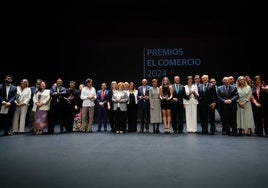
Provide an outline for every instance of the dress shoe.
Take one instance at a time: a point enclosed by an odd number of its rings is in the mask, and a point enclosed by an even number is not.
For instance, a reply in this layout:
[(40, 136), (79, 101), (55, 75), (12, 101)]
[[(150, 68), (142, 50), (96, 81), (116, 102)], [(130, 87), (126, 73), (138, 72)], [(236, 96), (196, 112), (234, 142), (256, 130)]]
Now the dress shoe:
[(215, 133), (216, 132), (212, 131), (208, 134), (213, 135), (215, 135)]

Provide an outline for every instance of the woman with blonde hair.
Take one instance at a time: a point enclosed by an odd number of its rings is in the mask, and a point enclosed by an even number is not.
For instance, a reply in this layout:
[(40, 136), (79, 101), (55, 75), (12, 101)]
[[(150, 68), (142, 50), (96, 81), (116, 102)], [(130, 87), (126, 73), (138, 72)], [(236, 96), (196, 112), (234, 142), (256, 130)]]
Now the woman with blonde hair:
[(158, 81), (157, 79), (153, 79), (151, 82), (152, 86), (149, 90), (149, 94), (150, 108), (150, 123), (154, 124), (153, 125), (153, 133), (160, 133), (159, 126), (160, 122), (161, 124), (163, 120), (162, 121), (161, 107), (160, 98), (160, 94), (158, 85)]
[(253, 128), (255, 127), (253, 115), (252, 106), (250, 102), (252, 95), (252, 91), (251, 87), (247, 84), (246, 79), (244, 76), (240, 76), (237, 78), (236, 85), (239, 97), (237, 101), (237, 126), (240, 135), (244, 135), (245, 134), (245, 130), (247, 130), (247, 134), (249, 137), (252, 133)]
[(117, 90), (114, 92), (113, 93), (112, 99), (113, 103), (113, 109), (115, 112), (115, 127), (116, 133), (122, 133), (126, 132), (126, 128), (127, 112), (127, 107), (128, 97), (127, 93), (124, 88), (124, 84), (123, 82), (119, 82), (118, 85), (118, 90)]
[(163, 77), (162, 82), (162, 84), (159, 89), (161, 104), (162, 117), (164, 125), (164, 132), (165, 134), (169, 134), (170, 133), (171, 115), (171, 100), (173, 96), (172, 93), (173, 93), (173, 89), (170, 83), (170, 81), (168, 77)]
[(29, 102), (31, 99), (31, 90), (29, 87), (29, 81), (26, 79), (22, 79), (19, 86), (17, 86), (17, 94), (15, 102), (15, 110), (13, 118), (13, 122), (12, 127), (13, 133), (23, 133), (25, 130), (25, 122), (28, 109)]

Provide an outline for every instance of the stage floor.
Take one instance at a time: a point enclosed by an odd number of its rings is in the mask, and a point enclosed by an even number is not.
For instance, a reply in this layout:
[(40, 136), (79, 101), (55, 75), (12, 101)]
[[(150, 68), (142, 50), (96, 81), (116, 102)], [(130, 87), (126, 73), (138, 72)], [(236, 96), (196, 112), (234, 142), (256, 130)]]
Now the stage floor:
[[(85, 133), (68, 133), (60, 134), (58, 126), (54, 135), (43, 135), (39, 136), (28, 133), (11, 136), (0, 136), (0, 188), (23, 187), (57, 187), (66, 188), (77, 187), (82, 188), (105, 187), (126, 188), (130, 187), (141, 188), (145, 187), (164, 188), (177, 188), (202, 187), (206, 188), (255, 187), (261, 188), (267, 187), (268, 168), (268, 137), (246, 136), (224, 136), (219, 132), (214, 135), (186, 134), (174, 134), (132, 133), (118, 134), (107, 132), (95, 132), (97, 127), (95, 124), (93, 134)], [(220, 130), (219, 123), (216, 130)]]

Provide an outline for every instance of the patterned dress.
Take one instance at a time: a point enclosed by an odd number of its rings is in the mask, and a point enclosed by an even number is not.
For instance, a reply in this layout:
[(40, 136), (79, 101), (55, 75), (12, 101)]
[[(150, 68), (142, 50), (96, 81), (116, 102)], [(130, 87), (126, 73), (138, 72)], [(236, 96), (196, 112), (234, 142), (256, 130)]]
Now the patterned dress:
[[(48, 111), (46, 110), (40, 110), (40, 109), (38, 106), (34, 115), (34, 124), (36, 128), (36, 130), (41, 131), (43, 131), (44, 128), (47, 127), (48, 121), (47, 122), (48, 118)], [(38, 101), (40, 102), (41, 97), (42, 93), (40, 92), (38, 92)]]

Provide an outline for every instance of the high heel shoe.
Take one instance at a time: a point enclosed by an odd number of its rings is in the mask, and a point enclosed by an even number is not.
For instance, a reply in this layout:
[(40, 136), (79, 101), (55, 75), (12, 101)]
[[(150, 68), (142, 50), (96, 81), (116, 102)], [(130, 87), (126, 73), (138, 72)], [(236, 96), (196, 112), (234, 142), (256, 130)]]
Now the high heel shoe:
[(169, 128), (165, 128), (165, 132), (163, 133), (167, 134), (170, 134), (170, 129)]
[(247, 136), (251, 136), (252, 132), (251, 128), (250, 130), (249, 128), (247, 131)]
[(241, 136), (244, 136), (245, 134), (245, 130), (244, 129), (240, 129), (239, 132)]

